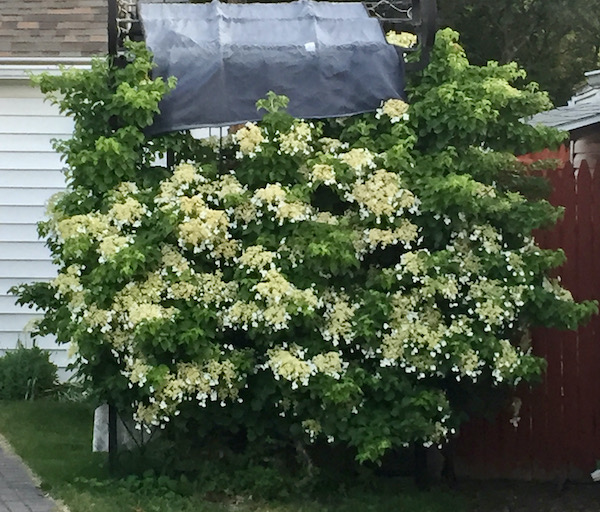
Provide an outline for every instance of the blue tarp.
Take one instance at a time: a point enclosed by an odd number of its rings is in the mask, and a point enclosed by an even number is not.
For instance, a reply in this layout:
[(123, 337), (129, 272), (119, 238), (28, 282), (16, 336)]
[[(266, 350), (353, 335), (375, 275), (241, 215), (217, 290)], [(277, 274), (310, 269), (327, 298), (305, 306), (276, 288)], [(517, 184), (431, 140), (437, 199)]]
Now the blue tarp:
[(260, 119), (255, 103), (270, 91), (288, 96), (290, 100), (288, 111), (298, 118), (317, 118), (346, 116), (376, 110), (385, 99), (403, 97), (404, 73), (403, 62), (393, 46), (388, 44), (378, 21), (369, 17), (362, 3), (346, 2), (340, 3), (302, 0), (290, 3), (223, 4), (217, 1), (207, 4), (171, 3), (141, 3), (140, 16), (147, 44), (153, 53), (156, 66), (154, 76), (176, 76), (178, 81), (176, 89), (163, 99), (160, 106), (161, 112), (151, 129), (152, 134), (199, 127), (231, 125)]

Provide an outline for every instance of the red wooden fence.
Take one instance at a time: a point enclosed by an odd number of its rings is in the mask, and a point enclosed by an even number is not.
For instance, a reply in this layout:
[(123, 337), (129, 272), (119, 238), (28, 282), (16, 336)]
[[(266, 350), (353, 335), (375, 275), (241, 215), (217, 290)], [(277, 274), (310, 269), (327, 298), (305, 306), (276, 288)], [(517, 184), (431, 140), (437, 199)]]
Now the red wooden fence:
[[(485, 478), (516, 478), (549, 480), (555, 478), (590, 479), (589, 473), (596, 468), (596, 461), (600, 460), (600, 318), (596, 315), (587, 325), (574, 332), (540, 329), (533, 332), (533, 345), (535, 353), (546, 358), (548, 366), (544, 382), (535, 388), (520, 387), (517, 394), (522, 400), (519, 423), (516, 428), (509, 422), (511, 411), (502, 412), (493, 423), (485, 420), (472, 420), (462, 429), (457, 448), (457, 468), (460, 474)], [(536, 238), (541, 246), (547, 248), (563, 248), (568, 260), (559, 270), (563, 283), (572, 293), (576, 300), (600, 298), (600, 163), (591, 173), (585, 161), (577, 173), (568, 162), (562, 170), (547, 173), (553, 187), (551, 203), (565, 207), (565, 216), (552, 231), (539, 233)]]

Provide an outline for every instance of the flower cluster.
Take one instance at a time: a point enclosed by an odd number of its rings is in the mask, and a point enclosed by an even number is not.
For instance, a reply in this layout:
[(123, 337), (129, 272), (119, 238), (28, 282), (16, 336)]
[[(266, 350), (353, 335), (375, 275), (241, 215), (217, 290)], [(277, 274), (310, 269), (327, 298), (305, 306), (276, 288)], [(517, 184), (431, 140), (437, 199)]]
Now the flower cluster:
[(234, 134), (234, 138), (239, 146), (239, 150), (242, 155), (247, 155), (251, 157), (262, 150), (260, 145), (265, 141), (261, 129), (255, 124), (250, 122), (245, 124), (246, 125)]
[(383, 115), (387, 116), (392, 124), (398, 123), (402, 120), (407, 121), (409, 117), (408, 111), (409, 107), (407, 103), (400, 99), (391, 99), (384, 102), (380, 108), (376, 112), (376, 118), (380, 120)]
[(417, 44), (417, 35), (407, 32), (403, 32), (397, 33), (393, 31), (388, 31), (386, 34), (386, 39), (388, 43), (405, 48), (411, 48)]
[(387, 218), (391, 222), (398, 217), (402, 217), (406, 211), (413, 214), (418, 212), (418, 201), (412, 192), (401, 187), (398, 175), (385, 170), (379, 169), (367, 178), (364, 182), (357, 181), (347, 199), (358, 203), (361, 217), (365, 218), (374, 215), (378, 224), (382, 218)]
[(282, 133), (279, 135), (280, 151), (285, 154), (292, 156), (299, 154), (308, 155), (311, 153), (311, 148), (312, 136), (314, 129), (314, 125), (311, 123), (299, 122), (293, 125), (287, 133)]

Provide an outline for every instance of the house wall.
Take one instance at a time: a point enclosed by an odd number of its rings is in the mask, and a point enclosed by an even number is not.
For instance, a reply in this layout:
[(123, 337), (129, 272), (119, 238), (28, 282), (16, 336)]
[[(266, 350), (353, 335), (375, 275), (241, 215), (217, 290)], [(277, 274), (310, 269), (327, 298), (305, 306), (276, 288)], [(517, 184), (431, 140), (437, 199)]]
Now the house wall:
[(586, 160), (591, 170), (596, 168), (596, 162), (600, 161), (600, 125), (596, 124), (576, 130), (571, 131), (571, 161), (575, 169), (580, 168), (582, 160)]
[[(73, 121), (60, 115), (57, 108), (43, 101), (41, 93), (24, 80), (0, 80), (0, 352), (15, 349), (19, 340), (29, 346), (33, 342), (27, 334), (28, 324), (38, 316), (35, 311), (15, 305), (15, 297), (9, 294), (8, 289), (20, 283), (52, 279), (57, 273), (51, 261), (49, 252), (37, 236), (36, 223), (43, 218), (47, 199), (64, 188), (65, 183), (61, 171), (62, 165), (59, 155), (52, 149), (51, 139), (71, 136)], [(36, 340), (37, 345), (51, 351), (51, 358), (59, 367), (63, 376), (67, 360), (66, 348), (57, 346), (52, 336)]]

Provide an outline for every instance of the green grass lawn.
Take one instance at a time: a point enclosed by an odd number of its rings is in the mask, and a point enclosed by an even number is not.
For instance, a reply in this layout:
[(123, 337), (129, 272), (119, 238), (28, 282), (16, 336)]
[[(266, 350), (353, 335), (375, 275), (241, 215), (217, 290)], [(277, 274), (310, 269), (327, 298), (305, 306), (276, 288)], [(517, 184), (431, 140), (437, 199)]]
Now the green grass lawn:
[(375, 490), (340, 489), (315, 497), (294, 498), (284, 502), (266, 502), (246, 496), (211, 499), (201, 495), (181, 496), (159, 485), (145, 484), (138, 479), (126, 480), (114, 480), (109, 477), (106, 465), (106, 454), (92, 454), (91, 445), (93, 410), (85, 404), (48, 401), (24, 402), (0, 402), (0, 431), (9, 441), (17, 452), (41, 479), (43, 488), (53, 496), (64, 501), (72, 512), (213, 512), (221, 511), (258, 512), (445, 512), (458, 512), (468, 509), (459, 495), (443, 490), (417, 492), (408, 481), (389, 480), (378, 485)]

